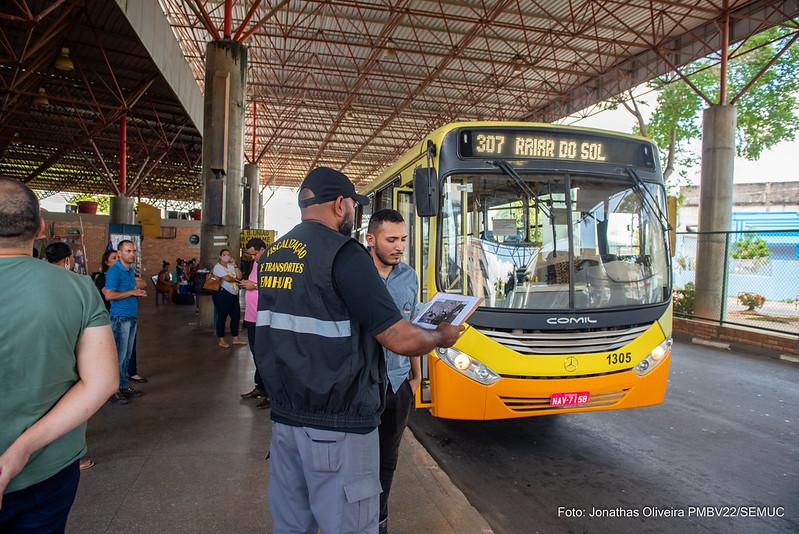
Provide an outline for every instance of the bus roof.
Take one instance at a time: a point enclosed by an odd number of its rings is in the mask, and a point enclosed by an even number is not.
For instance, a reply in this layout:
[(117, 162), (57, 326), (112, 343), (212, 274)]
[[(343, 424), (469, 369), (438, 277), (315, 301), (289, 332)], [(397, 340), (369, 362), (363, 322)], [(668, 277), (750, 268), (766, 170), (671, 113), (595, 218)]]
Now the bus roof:
[(627, 138), (648, 143), (654, 143), (651, 139), (638, 135), (602, 129), (558, 124), (529, 122), (489, 121), (461, 121), (446, 124), (429, 133), (416, 144), (401, 155), (399, 159), (387, 168), (378, 176), (368, 183), (362, 193), (367, 194), (373, 192), (385, 183), (396, 177), (402, 170), (425, 154), (425, 147), (428, 141), (433, 141), (437, 147), (441, 147), (441, 142), (444, 136), (451, 131), (458, 128), (503, 127), (512, 128), (516, 127), (561, 130), (571, 130), (577, 132), (592, 132), (601, 134)]

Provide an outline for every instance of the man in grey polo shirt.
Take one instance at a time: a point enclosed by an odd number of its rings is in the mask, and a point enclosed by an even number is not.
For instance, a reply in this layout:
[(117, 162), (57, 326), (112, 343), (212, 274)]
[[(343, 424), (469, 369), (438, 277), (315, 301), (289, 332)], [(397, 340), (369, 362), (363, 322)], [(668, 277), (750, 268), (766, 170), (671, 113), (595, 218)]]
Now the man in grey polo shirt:
[[(415, 393), (421, 382), (420, 356), (409, 357), (397, 354), (387, 348), (383, 348), (389, 382), (386, 394), (386, 403), (378, 429), (380, 449), (380, 481), (382, 488), (380, 499), (379, 534), (387, 533), (389, 495), (398, 458), (399, 448), (413, 402)], [(401, 214), (394, 209), (383, 209), (374, 213), (369, 222), (366, 238), (374, 264), (395, 304), (406, 320), (410, 320), (417, 302), (418, 284), (416, 272), (408, 265), (401, 262), (406, 247), (407, 235), (406, 225)]]

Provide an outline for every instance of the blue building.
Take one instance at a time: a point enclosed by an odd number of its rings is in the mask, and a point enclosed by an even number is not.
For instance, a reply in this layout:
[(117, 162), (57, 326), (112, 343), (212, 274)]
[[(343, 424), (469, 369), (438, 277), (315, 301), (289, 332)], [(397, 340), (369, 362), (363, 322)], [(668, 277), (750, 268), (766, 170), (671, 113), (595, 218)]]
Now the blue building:
[(732, 216), (732, 228), (735, 233), (731, 239), (731, 244), (748, 235), (753, 235), (744, 232), (756, 232), (756, 236), (765, 241), (771, 253), (770, 260), (794, 260), (799, 258), (799, 212), (782, 211), (784, 212), (734, 212)]

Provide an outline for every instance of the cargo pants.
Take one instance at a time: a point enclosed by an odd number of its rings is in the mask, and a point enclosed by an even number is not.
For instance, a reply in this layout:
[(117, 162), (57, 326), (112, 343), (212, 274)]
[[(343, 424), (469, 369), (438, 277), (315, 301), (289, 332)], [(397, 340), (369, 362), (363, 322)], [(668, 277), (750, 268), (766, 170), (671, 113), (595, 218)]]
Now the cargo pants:
[(379, 445), (377, 428), (366, 434), (351, 433), (292, 426), (273, 422), (270, 455), (269, 480), (269, 500), (275, 534), (316, 533), (319, 528), (323, 534), (348, 534), (353, 533), (376, 534), (378, 530), (379, 496), (381, 492), (379, 477)]

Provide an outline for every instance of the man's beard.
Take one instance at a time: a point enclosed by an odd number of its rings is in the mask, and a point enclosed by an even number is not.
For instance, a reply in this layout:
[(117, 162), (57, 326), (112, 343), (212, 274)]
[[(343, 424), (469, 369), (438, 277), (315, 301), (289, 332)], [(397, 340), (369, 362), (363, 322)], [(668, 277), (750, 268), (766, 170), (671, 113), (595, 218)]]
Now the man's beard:
[(398, 264), (400, 260), (399, 258), (395, 259), (390, 255), (385, 255), (375, 246), (375, 253), (378, 259), (382, 263), (387, 266), (393, 266)]
[(350, 217), (346, 217), (339, 226), (338, 229), (339, 233), (345, 236), (350, 236), (353, 228), (354, 222), (354, 216)]

